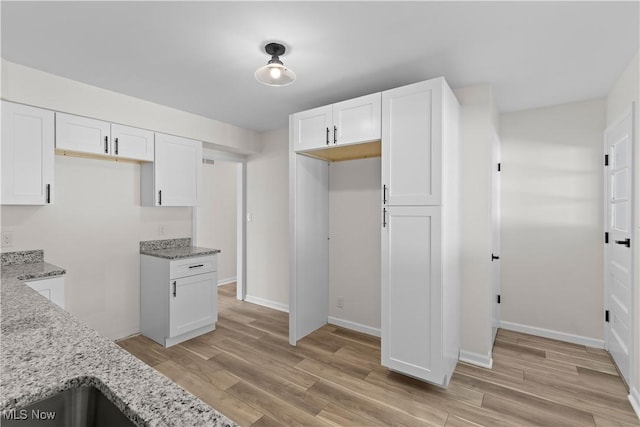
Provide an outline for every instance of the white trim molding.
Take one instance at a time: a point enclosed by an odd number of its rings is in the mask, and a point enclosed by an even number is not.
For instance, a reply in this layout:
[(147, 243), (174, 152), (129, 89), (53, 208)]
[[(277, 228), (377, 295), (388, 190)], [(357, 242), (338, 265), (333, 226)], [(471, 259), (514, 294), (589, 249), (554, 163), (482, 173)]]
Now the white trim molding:
[(604, 340), (570, 334), (552, 330), (530, 326), (509, 322), (501, 321), (501, 328), (508, 330), (514, 331), (561, 341), (603, 349), (604, 347)]
[(328, 316), (328, 323), (334, 325), (366, 334), (378, 337), (381, 337), (381, 329), (350, 321), (334, 317)]
[(221, 286), (232, 283), (237, 282), (237, 276), (233, 276), (225, 279), (219, 279), (217, 283), (217, 286)]
[(492, 369), (493, 362), (492, 355), (491, 351), (485, 355), (473, 352), (461, 350), (459, 356), (459, 361), (467, 363), (488, 369)]
[(258, 297), (252, 296), (247, 294), (244, 300), (247, 302), (273, 309), (279, 311), (288, 313), (289, 309), (288, 305), (273, 301)]
[(631, 405), (639, 419), (640, 419), (640, 393), (635, 387), (631, 387), (630, 392), (628, 398), (631, 404)]

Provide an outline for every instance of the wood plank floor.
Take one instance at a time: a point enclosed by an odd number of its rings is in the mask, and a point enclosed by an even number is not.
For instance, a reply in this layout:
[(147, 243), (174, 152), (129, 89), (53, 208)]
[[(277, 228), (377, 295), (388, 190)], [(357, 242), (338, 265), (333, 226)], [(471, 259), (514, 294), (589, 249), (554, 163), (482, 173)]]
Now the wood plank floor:
[(288, 314), (235, 300), (235, 284), (219, 287), (219, 321), (215, 331), (167, 349), (142, 336), (122, 340), (118, 344), (242, 426), (375, 426), (379, 425), (464, 427), (473, 426), (640, 426), (639, 422), (628, 401), (625, 388), (606, 351), (503, 330), (499, 331), (493, 352), (494, 368), (490, 370), (459, 362), (449, 386), (446, 390), (391, 372), (380, 365), (380, 340), (376, 338), (331, 325), (327, 325), (304, 339), (295, 347), (288, 345)]

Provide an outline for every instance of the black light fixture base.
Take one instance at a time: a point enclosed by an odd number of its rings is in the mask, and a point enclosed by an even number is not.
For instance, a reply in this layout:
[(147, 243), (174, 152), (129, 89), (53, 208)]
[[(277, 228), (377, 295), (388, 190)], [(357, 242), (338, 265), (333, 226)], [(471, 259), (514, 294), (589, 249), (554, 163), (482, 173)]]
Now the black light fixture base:
[(265, 45), (265, 50), (267, 54), (274, 56), (279, 56), (284, 54), (286, 50), (284, 46), (282, 44), (276, 43), (267, 43), (269, 44)]

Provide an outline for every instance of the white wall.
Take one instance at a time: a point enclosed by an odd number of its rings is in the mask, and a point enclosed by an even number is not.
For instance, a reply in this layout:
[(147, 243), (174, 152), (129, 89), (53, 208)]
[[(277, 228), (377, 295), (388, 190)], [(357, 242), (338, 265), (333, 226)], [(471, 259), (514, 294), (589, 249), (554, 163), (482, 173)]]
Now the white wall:
[(490, 258), (492, 249), (491, 194), (492, 146), (495, 135), (495, 124), (494, 103), (492, 89), (488, 83), (455, 90), (454, 92), (461, 106), (460, 113), (461, 161), (462, 177), (461, 186), (462, 226), (461, 238), (462, 250), (461, 325), (461, 359), (488, 366), (492, 363), (491, 355), (492, 349), (492, 267)]
[[(330, 207), (329, 222), (330, 241), (329, 246), (329, 314), (333, 323), (337, 322), (352, 327), (365, 326), (364, 330), (370, 333), (379, 333), (381, 312), (381, 268), (381, 158), (337, 162), (331, 163), (329, 169), (329, 203)], [(344, 308), (337, 308), (338, 296), (344, 299)]]
[[(1, 230), (14, 230), (14, 245), (2, 251), (44, 249), (45, 260), (66, 269), (66, 309), (71, 313), (109, 338), (117, 339), (139, 332), (140, 301), (139, 272), (139, 241), (191, 236), (191, 208), (165, 207), (140, 207), (139, 165), (134, 163), (107, 161), (61, 156), (56, 156), (55, 163), (56, 203), (49, 206), (1, 206)], [(164, 225), (165, 236), (158, 235), (158, 225)]]
[(196, 230), (197, 236), (196, 245), (204, 247), (216, 248), (222, 251), (218, 256), (218, 268), (217, 275), (219, 284), (236, 282), (237, 252), (237, 173), (238, 163), (225, 161), (215, 161), (214, 164), (207, 163), (203, 165), (203, 189), (201, 206), (196, 208)]
[(634, 321), (635, 329), (633, 370), (630, 384), (632, 399), (636, 412), (640, 417), (640, 257), (639, 253), (640, 249), (640, 209), (640, 109), (639, 101), (640, 87), (640, 52), (637, 52), (627, 66), (613, 86), (607, 98), (606, 110), (607, 126), (611, 124), (629, 107), (632, 102), (636, 102), (635, 139), (634, 145), (635, 153), (635, 221), (636, 229), (633, 237), (635, 254), (634, 259), (635, 280), (634, 287)]
[(194, 139), (209, 143), (211, 147), (246, 154), (259, 152), (258, 133), (215, 120), (143, 100), (61, 77), (38, 70), (2, 60), (1, 76), (2, 80), (2, 99), (49, 109), (147, 129)]
[(249, 156), (247, 160), (247, 215), (251, 215), (252, 221), (247, 223), (247, 283), (246, 288), (247, 300), (267, 304), (282, 310), (288, 310), (289, 296), (289, 256), (288, 243), (289, 223), (288, 219), (289, 165), (289, 154), (288, 129), (284, 128), (260, 134), (261, 153)]
[[(54, 206), (1, 206), (2, 229), (14, 230), (15, 246), (2, 251), (45, 249), (45, 259), (68, 269), (66, 309), (108, 337), (119, 338), (139, 332), (139, 241), (175, 237), (191, 237), (191, 208), (154, 207), (142, 208), (139, 199), (139, 164), (56, 156), (56, 197)], [(11, 101), (202, 140), (207, 147), (239, 153), (257, 153), (260, 148), (257, 133), (203, 117), (71, 80), (2, 60), (2, 98)], [(158, 235), (158, 225), (164, 225), (165, 235)]]
[(557, 338), (571, 341), (592, 340), (591, 345), (598, 345), (603, 338), (603, 233), (602, 137), (605, 126), (605, 99), (599, 99), (504, 114), (500, 115), (500, 130), (502, 154), (502, 194), (501, 320), (508, 327), (522, 325), (534, 329), (529, 332), (548, 334), (544, 330), (559, 334)]

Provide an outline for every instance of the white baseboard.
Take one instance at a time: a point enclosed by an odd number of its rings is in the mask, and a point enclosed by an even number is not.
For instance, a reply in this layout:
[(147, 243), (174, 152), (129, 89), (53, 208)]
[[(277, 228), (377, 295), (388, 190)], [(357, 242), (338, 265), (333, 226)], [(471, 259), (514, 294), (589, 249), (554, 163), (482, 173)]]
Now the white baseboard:
[(358, 323), (334, 317), (328, 316), (328, 323), (348, 329), (374, 336), (379, 337), (381, 336), (381, 329), (372, 327)]
[(459, 359), (460, 361), (478, 366), (489, 369), (492, 369), (493, 361), (490, 351), (487, 355), (461, 350), (460, 352)]
[(576, 335), (535, 327), (509, 322), (502, 321), (500, 327), (509, 330), (538, 336), (557, 340), (597, 348), (604, 348), (604, 340), (597, 339)]
[(233, 283), (237, 281), (237, 276), (218, 280), (217, 285), (218, 286), (222, 286), (228, 284)]
[(633, 387), (631, 387), (630, 392), (628, 398), (631, 404), (631, 405), (639, 419), (640, 419), (640, 392), (636, 389)]
[(263, 298), (252, 296), (247, 294), (245, 297), (245, 301), (251, 303), (263, 306), (269, 308), (288, 313), (289, 309), (288, 305), (269, 300)]

